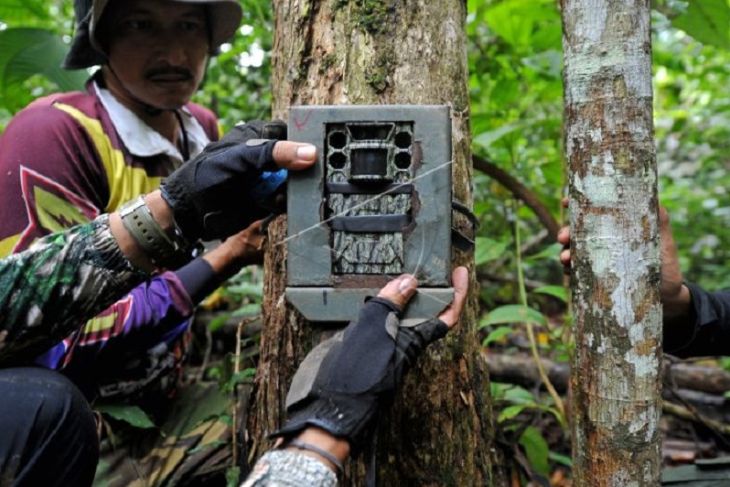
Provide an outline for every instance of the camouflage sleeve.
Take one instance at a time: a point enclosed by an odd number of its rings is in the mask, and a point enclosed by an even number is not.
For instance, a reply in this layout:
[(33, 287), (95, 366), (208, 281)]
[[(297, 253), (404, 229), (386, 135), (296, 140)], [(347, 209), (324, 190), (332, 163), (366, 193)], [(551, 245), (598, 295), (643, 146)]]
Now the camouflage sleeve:
[(285, 450), (271, 450), (262, 456), (257, 462), (248, 478), (240, 487), (271, 487), (296, 485), (316, 487), (335, 487), (338, 482), (334, 472), (319, 460), (295, 451)]
[(107, 215), (103, 215), (88, 224), (77, 226), (65, 232), (50, 235), (39, 240), (27, 250), (0, 260), (0, 363), (15, 362), (31, 358), (57, 342), (124, 295), (149, 276), (132, 266), (122, 253), (110, 231)]

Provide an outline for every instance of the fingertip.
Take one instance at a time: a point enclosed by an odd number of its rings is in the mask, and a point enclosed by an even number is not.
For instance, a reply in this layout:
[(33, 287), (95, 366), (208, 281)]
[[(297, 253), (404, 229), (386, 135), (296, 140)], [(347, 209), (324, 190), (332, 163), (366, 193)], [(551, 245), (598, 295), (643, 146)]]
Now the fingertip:
[(309, 161), (314, 161), (316, 154), (316, 146), (309, 144), (303, 144), (296, 148), (296, 155), (299, 159)]
[(562, 244), (565, 245), (569, 244), (570, 240), (570, 230), (569, 226), (563, 226), (563, 227), (559, 229), (559, 231), (557, 235), (557, 241)]
[(317, 151), (315, 146), (311, 144), (301, 143), (289, 141), (279, 141), (274, 145), (273, 152), (273, 156), (274, 160), (279, 167), (294, 170), (300, 170), (305, 169), (313, 165), (317, 158)]

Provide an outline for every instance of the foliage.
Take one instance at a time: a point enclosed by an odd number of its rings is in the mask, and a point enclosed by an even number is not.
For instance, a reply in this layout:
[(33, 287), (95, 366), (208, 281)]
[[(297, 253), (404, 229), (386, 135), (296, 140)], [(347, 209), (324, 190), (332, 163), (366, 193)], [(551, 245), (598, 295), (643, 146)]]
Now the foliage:
[(148, 415), (139, 407), (132, 405), (110, 404), (97, 404), (93, 407), (98, 411), (108, 416), (117, 420), (122, 421), (136, 428), (146, 429), (155, 427), (155, 425)]
[(219, 116), (224, 129), (234, 126), (237, 122), (255, 119), (268, 119), (271, 115), (271, 94), (269, 84), (271, 72), (272, 25), (273, 17), (268, 2), (260, 0), (239, 0), (243, 8), (244, 16), (238, 33), (230, 44), (223, 46), (219, 55), (211, 59), (208, 71), (202, 91), (195, 97), (196, 101), (212, 108)]
[[(686, 277), (710, 288), (730, 287), (730, 190), (730, 30), (730, 3), (726, 0), (653, 0), (653, 39), (655, 118), (661, 203), (669, 209)], [(562, 153), (562, 55), (560, 14), (555, 0), (468, 0), (469, 83), (474, 154), (489, 160), (521, 181), (560, 222), (563, 216), (560, 201), (565, 191), (566, 177)], [(568, 298), (557, 257), (560, 248), (550, 241), (538, 220), (529, 208), (515, 204), (512, 193), (481, 173), (474, 174), (475, 211), (482, 225), (476, 239), (475, 261), (482, 288), (480, 296), (484, 311), (480, 321), (485, 347), (524, 348), (526, 324), (536, 329), (536, 349), (555, 360), (566, 360), (570, 353), (570, 318), (565, 309)], [(0, 6), (0, 129), (11, 115), (35, 98), (59, 90), (79, 88), (88, 73), (66, 73), (57, 68), (72, 31), (72, 2), (33, 0), (4, 0)], [(195, 100), (217, 111), (225, 128), (241, 120), (269, 117), (271, 97), (269, 86), (273, 16), (267, 0), (240, 0), (245, 13), (238, 35), (211, 60), (204, 85)], [(492, 384), (500, 425), (514, 432), (514, 443), (521, 447), (535, 471), (545, 475), (550, 465), (570, 465), (562, 452), (552, 451), (533, 420), (547, 415), (562, 425), (565, 420), (553, 400), (510, 385)], [(217, 296), (230, 304), (230, 311), (210, 324), (214, 331), (232, 316), (249, 316), (258, 312), (261, 298), (260, 275), (244, 273)], [(210, 370), (209, 376), (218, 379), (223, 390), (232, 391), (240, 381), (251, 380), (252, 368), (236, 374), (228, 358)], [(377, 20), (386, 13), (370, 0), (358, 0), (352, 4), (364, 23), (380, 33)], [(143, 425), (147, 424), (131, 411), (106, 412)], [(531, 236), (519, 244), (518, 234)], [(231, 470), (231, 483), (238, 473)]]

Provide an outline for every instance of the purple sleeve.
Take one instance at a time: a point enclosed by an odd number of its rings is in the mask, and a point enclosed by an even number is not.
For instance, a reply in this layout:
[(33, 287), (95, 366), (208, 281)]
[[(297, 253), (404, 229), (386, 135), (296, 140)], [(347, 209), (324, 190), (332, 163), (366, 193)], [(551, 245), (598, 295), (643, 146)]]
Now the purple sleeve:
[(113, 341), (116, 345), (142, 350), (164, 341), (171, 341), (177, 338), (187, 329), (194, 306), (179, 278), (172, 272), (166, 272), (135, 288), (125, 297), (112, 305), (85, 325), (83, 329), (67, 338), (36, 359), (36, 363), (54, 369), (61, 369), (70, 363), (76, 354), (87, 360), (100, 352)]

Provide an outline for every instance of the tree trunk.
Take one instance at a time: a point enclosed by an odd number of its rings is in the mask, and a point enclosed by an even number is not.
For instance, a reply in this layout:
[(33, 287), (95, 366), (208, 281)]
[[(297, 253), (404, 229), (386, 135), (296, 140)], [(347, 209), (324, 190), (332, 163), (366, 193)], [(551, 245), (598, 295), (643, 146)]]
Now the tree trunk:
[[(454, 196), (468, 205), (472, 204), (468, 94), (464, 28), (466, 9), (464, 0), (279, 0), (274, 2), (276, 19), (273, 58), (273, 117), (286, 119), (289, 105), (354, 104), (449, 104), (452, 110)], [(378, 485), (501, 485), (501, 473), (495, 445), (487, 370), (478, 353), (480, 345), (476, 335), (477, 292), (474, 288), (460, 325), (443, 341), (432, 346), (410, 373), (392, 410), (381, 419), (377, 456)], [(264, 435), (278, 427), (284, 419), (284, 400), (293, 372), (306, 353), (326, 333), (305, 321), (285, 301), (285, 247), (279, 243), (286, 235), (284, 218), (270, 226), (270, 245), (267, 252), (264, 309), (265, 320), (253, 408), (248, 426), (251, 461), (271, 445)], [(348, 484), (363, 485), (364, 459), (351, 466)], [(453, 264), (472, 264), (472, 255), (456, 255)]]
[(570, 197), (573, 258), (573, 296), (576, 348), (572, 370), (574, 479), (577, 486), (632, 486), (659, 485), (660, 449), (657, 424), (660, 414), (661, 308), (659, 298), (658, 215), (652, 113), (650, 14), (649, 0), (562, 0), (565, 98), (565, 145), (570, 168)]

